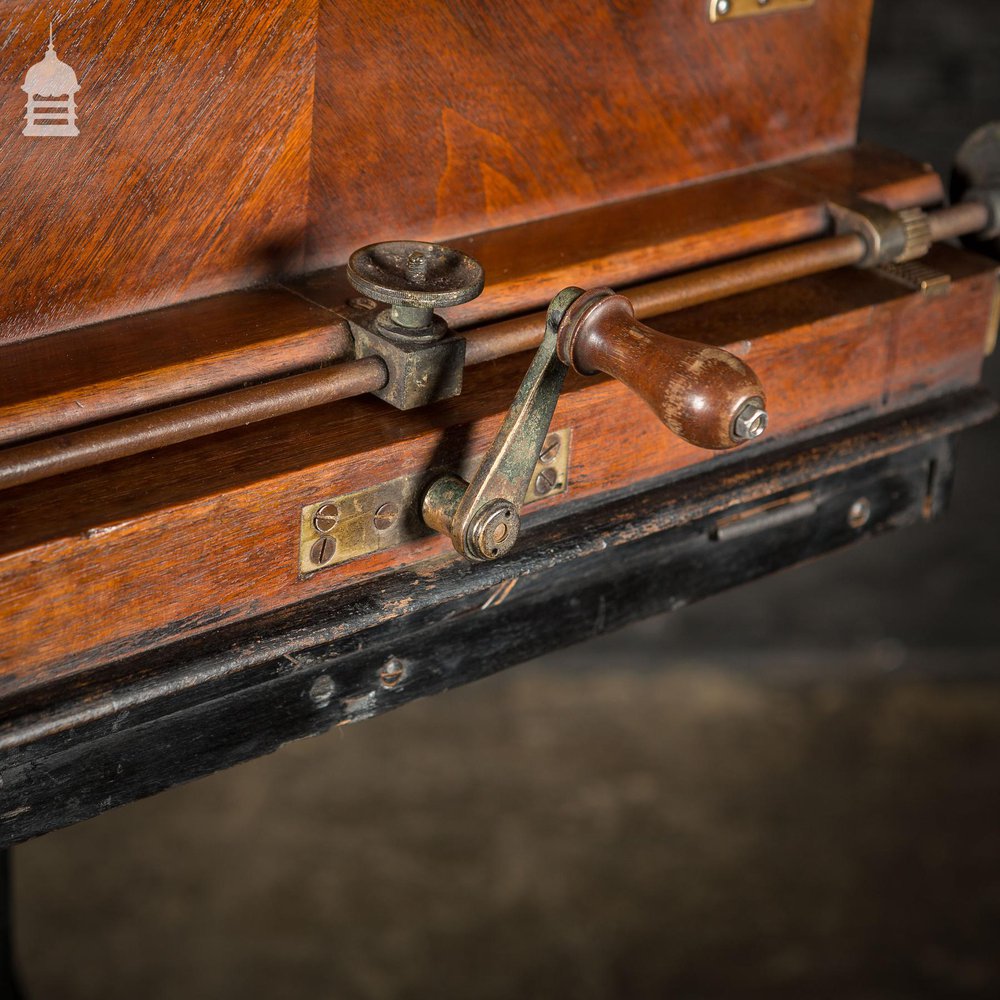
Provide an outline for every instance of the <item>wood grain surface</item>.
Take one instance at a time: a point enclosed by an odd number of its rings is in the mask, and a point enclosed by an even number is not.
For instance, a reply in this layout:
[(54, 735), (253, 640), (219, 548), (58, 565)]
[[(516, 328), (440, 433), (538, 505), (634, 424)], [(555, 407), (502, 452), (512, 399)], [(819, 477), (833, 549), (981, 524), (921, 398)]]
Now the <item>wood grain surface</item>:
[[(6, 278), (0, 300), (0, 345), (343, 262), (354, 248), (387, 237), (456, 237), (637, 196), (689, 181), (849, 145), (854, 135), (871, 0), (841, 0), (790, 13), (710, 25), (703, 0), (600, 0), (376, 3), (372, 0), (288, 0), (235, 4), (219, 0), (63, 0), (52, 7), (15, 0), (5, 4), (0, 50), (0, 111), (6, 126), (0, 134), (0, 266)], [(77, 74), (78, 137), (22, 136), (25, 72), (44, 56), (52, 19), (57, 53)]]
[[(311, 127), (316, 0), (272, 0), (234, 5), (223, 0), (67, 0), (51, 5), (13, 0), (4, 4), (0, 44), (0, 78), (7, 81), (0, 96), (0, 188), (3, 210), (0, 214), (0, 344), (242, 286), (303, 265)], [(28, 68), (44, 56), (52, 19), (57, 54), (76, 71), (79, 137), (26, 137), (21, 134), (26, 96), (20, 87)]]
[(0, 383), (0, 444), (56, 432), (66, 428), (232, 388), (255, 381), (316, 367), (348, 354), (352, 342), (343, 324), (328, 312), (289, 293), (276, 289), (241, 291), (213, 297), (6, 346), (0, 355), (4, 370)]
[(847, 145), (855, 134), (871, 0), (844, 0), (766, 17), (710, 25), (705, 0), (536, 0), (480, 2), (476, 0), (404, 0), (393, 5), (391, 18), (375, 0), (320, 0), (309, 249), (310, 267), (341, 263), (354, 248), (376, 240), (399, 238), (440, 239), (580, 209), (713, 175)]
[[(0, 520), (5, 526), (0, 557), (0, 598), (5, 614), (5, 634), (0, 656), (0, 694), (12, 692), (343, 586), (359, 579), (450, 552), (447, 539), (429, 539), (300, 578), (297, 572), (298, 525), (302, 506), (403, 475), (448, 465), (485, 449), (528, 362), (525, 355), (470, 369), (463, 395), (426, 410), (401, 413), (370, 397), (349, 401), (1, 493)], [(869, 272), (841, 271), (691, 309), (649, 323), (673, 334), (729, 347), (754, 368), (767, 391), (772, 422), (768, 434), (746, 450), (767, 448), (836, 419), (856, 419), (977, 382), (996, 275), (993, 262), (940, 246), (928, 261), (954, 278), (948, 299), (927, 300)], [(568, 503), (707, 461), (711, 454), (685, 444), (665, 430), (642, 402), (613, 380), (571, 378), (556, 411), (555, 426), (573, 428), (570, 491), (552, 504)], [(947, 303), (947, 336), (942, 336), (942, 303)]]

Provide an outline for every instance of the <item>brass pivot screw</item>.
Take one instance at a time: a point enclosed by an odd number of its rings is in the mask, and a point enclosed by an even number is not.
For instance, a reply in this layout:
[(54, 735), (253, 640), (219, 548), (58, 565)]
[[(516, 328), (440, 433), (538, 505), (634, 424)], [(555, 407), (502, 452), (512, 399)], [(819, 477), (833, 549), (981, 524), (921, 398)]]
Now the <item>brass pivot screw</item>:
[(517, 539), (520, 526), (520, 518), (517, 510), (511, 502), (503, 499), (498, 499), (484, 506), (475, 517), (466, 536), (466, 541), (473, 558), (480, 560), (490, 560), (502, 557), (510, 551)]

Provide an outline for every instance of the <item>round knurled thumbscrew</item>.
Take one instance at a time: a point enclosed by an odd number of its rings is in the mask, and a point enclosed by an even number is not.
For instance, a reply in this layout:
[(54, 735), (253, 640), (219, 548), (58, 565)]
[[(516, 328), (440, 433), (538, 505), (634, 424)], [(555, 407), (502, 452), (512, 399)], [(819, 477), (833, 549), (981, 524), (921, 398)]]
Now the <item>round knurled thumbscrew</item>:
[(416, 332), (428, 330), (434, 326), (433, 309), (461, 304), (478, 296), (484, 287), (483, 267), (473, 258), (461, 252), (442, 245), (415, 241), (391, 241), (372, 244), (352, 253), (347, 266), (347, 275), (350, 282), (361, 294), (390, 306), (390, 321), (393, 326)]
[(994, 122), (983, 126), (971, 134), (957, 152), (952, 168), (950, 196), (953, 204), (965, 201), (981, 202), (987, 207), (989, 220), (985, 231), (964, 237), (962, 242), (969, 248), (1000, 261), (1000, 122)]

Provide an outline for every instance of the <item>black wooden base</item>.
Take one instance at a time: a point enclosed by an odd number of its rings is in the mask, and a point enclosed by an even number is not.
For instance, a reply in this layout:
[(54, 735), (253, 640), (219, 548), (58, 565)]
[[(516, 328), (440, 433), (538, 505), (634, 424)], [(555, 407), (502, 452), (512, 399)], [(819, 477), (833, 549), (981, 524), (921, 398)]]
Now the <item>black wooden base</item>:
[(529, 520), (514, 555), (495, 564), (472, 566), (455, 557), (388, 575), (344, 591), (123, 662), (81, 683), (41, 691), (16, 705), (0, 706), (0, 845), (18, 842), (196, 777), (272, 751), (287, 741), (376, 715), (410, 701), (483, 677), (519, 662), (836, 549), (866, 535), (927, 520), (943, 510), (951, 483), (952, 433), (989, 417), (995, 409), (989, 397), (977, 391), (940, 399), (918, 409), (767, 449), (757, 449), (598, 503), (564, 506), (546, 519)]

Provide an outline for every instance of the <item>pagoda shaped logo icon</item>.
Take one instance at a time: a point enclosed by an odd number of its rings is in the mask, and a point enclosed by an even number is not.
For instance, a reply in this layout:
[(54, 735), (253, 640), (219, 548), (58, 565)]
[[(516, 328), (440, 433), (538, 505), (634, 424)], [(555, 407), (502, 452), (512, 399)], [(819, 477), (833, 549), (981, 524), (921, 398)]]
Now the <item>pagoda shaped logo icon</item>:
[(78, 136), (75, 95), (80, 89), (74, 70), (58, 58), (53, 44), (52, 29), (50, 24), (50, 40), (44, 58), (28, 70), (22, 89), (28, 96), (25, 118), (26, 124), (22, 134), (28, 136)]

